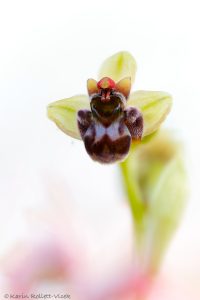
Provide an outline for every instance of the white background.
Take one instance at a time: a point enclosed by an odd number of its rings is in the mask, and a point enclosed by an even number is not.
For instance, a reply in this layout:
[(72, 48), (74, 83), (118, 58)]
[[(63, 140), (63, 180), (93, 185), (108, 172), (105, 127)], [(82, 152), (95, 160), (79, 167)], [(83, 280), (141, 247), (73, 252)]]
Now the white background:
[(164, 270), (181, 277), (182, 282), (191, 282), (200, 281), (200, 198), (200, 154), (199, 130), (200, 108), (200, 46), (199, 39), (200, 33), (199, 2), (194, 0), (186, 1), (163, 1), (159, 0), (121, 1), (76, 1), (59, 0), (11, 1), (0, 1), (0, 144), (0, 253), (2, 258), (14, 241), (29, 234), (25, 221), (26, 211), (48, 207), (48, 186), (61, 181), (67, 190), (67, 200), (75, 212), (75, 217), (85, 223), (88, 249), (94, 253), (106, 253), (107, 265), (113, 258), (109, 257), (106, 248), (112, 249), (130, 234), (130, 217), (127, 209), (123, 204), (123, 194), (121, 190), (118, 170), (116, 166), (101, 166), (92, 162), (87, 155), (81, 142), (73, 140), (58, 130), (46, 117), (46, 106), (50, 102), (77, 94), (86, 92), (86, 81), (90, 76), (95, 78), (101, 62), (108, 56), (122, 50), (127, 50), (133, 54), (137, 61), (138, 69), (134, 89), (159, 90), (166, 91), (173, 95), (174, 101), (173, 110), (164, 125), (176, 130), (185, 147), (190, 186), (189, 204), (182, 225), (171, 246), (165, 261)]

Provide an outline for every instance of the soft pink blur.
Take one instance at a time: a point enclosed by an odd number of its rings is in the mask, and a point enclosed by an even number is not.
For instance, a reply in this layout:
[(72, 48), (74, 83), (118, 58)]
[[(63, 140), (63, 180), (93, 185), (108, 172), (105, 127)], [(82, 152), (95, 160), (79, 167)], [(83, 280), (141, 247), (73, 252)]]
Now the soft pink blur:
[[(146, 299), (150, 300), (165, 299), (177, 300), (180, 299), (185, 300), (192, 296), (192, 299), (198, 299), (200, 292), (197, 280), (186, 275), (179, 277), (178, 271), (172, 276), (169, 271), (167, 274), (162, 273), (156, 278), (145, 277), (136, 266), (131, 254), (115, 263), (110, 274), (104, 272), (99, 273), (93, 266), (89, 257), (86, 240), (80, 236), (85, 235), (84, 228), (85, 224), (76, 219), (77, 215), (70, 206), (69, 195), (68, 190), (62, 180), (53, 180), (47, 173), (45, 177), (46, 194), (48, 206), (43, 208), (41, 211), (33, 210), (28, 212), (27, 226), (29, 227), (30, 236), (13, 245), (4, 257), (2, 257), (1, 264), (2, 275), (1, 290), (6, 293), (10, 292), (16, 294), (36, 292), (48, 293), (50, 285), (52, 291), (67, 293), (71, 295), (72, 299), (83, 300), (131, 300)], [(104, 257), (100, 255), (97, 259), (104, 265)], [(115, 250), (120, 253), (121, 249), (120, 247)], [(127, 245), (132, 246), (127, 239)], [(128, 208), (123, 205), (120, 209)], [(34, 227), (34, 233), (31, 231)]]

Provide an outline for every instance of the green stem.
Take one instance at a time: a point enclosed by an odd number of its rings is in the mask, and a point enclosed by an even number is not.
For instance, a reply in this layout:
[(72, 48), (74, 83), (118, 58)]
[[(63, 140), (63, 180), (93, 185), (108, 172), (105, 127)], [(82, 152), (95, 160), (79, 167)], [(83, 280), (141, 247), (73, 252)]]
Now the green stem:
[(144, 225), (145, 205), (143, 201), (142, 202), (142, 197), (136, 178), (137, 175), (135, 171), (134, 156), (134, 147), (132, 147), (131, 152), (126, 160), (120, 164), (121, 172), (122, 174), (124, 187), (126, 192), (130, 207), (132, 215), (134, 225), (136, 240), (137, 248), (140, 255), (141, 252), (141, 248), (142, 246), (145, 227)]

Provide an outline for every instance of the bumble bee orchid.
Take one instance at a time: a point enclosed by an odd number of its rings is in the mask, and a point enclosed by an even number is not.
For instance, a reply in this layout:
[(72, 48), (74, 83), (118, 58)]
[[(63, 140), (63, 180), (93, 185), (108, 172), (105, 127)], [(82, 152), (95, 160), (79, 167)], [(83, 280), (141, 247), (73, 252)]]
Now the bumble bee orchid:
[(68, 135), (78, 139), (82, 139), (85, 145), (86, 150), (92, 159), (101, 163), (112, 163), (123, 160), (127, 157), (132, 142), (139, 142), (141, 139), (157, 130), (171, 109), (172, 99), (170, 95), (164, 92), (152, 91), (138, 91), (131, 94), (131, 87), (135, 77), (136, 69), (136, 64), (135, 60), (129, 52), (119, 52), (105, 60), (99, 72), (99, 81), (90, 78), (87, 82), (88, 96), (84, 95), (79, 95), (54, 102), (49, 105), (47, 110), (49, 118), (56, 123), (57, 126)]

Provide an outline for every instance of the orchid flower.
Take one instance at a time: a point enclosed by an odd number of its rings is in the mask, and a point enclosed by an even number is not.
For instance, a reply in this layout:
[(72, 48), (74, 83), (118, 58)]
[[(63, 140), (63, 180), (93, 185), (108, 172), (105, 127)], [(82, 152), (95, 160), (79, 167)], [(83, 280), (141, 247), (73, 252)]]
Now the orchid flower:
[(131, 87), (135, 80), (136, 66), (135, 60), (129, 52), (120, 52), (104, 60), (99, 72), (99, 81), (90, 78), (87, 82), (88, 95), (78, 95), (51, 103), (47, 110), (49, 118), (66, 134), (74, 138), (83, 140), (85, 145), (86, 150), (93, 160), (103, 163), (111, 163), (124, 160), (128, 154), (132, 143), (138, 142), (157, 130), (166, 117), (170, 110), (172, 105), (172, 98), (168, 93), (157, 91), (138, 91), (131, 93)]

